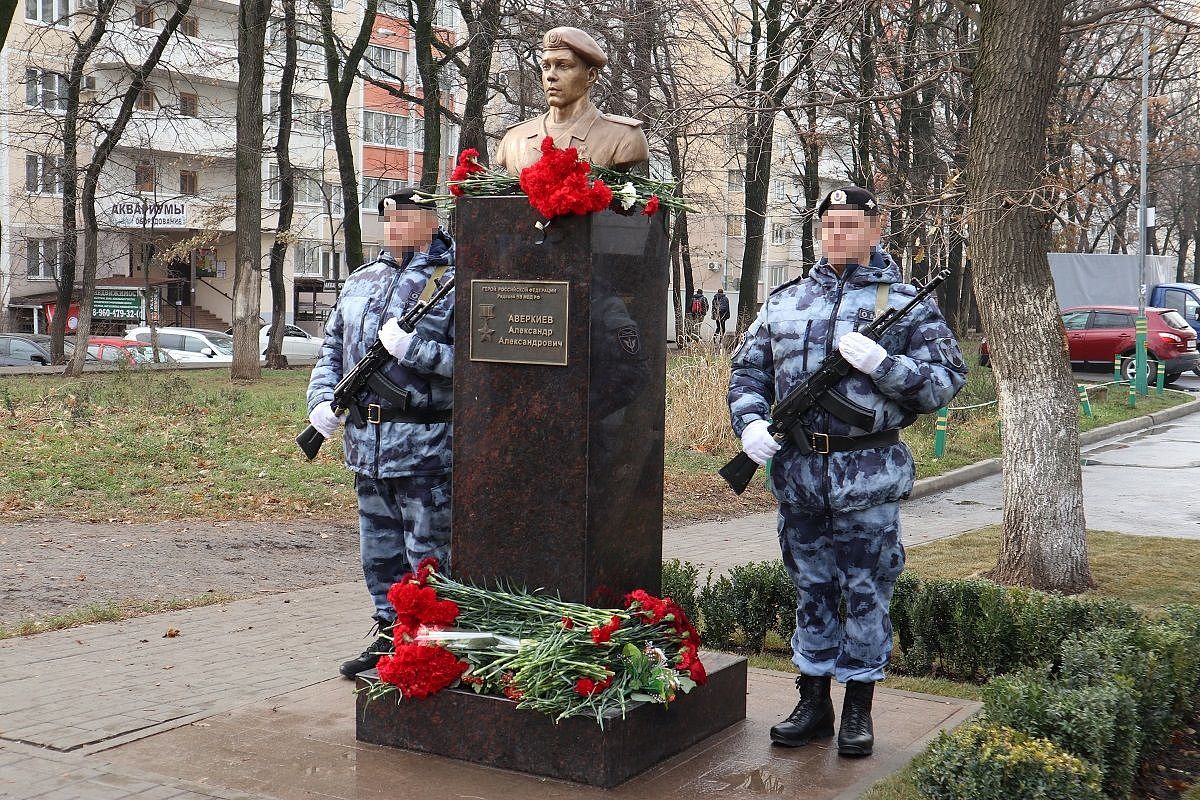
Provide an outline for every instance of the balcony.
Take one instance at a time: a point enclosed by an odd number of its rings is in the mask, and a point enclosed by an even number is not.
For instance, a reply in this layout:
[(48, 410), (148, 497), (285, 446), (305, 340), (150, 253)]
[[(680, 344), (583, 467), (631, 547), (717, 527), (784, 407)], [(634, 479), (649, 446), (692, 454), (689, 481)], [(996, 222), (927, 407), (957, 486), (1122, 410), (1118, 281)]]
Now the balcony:
[[(198, 78), (204, 83), (237, 87), (238, 77), (237, 49), (233, 47), (202, 39), (195, 39), (175, 33), (165, 49), (157, 69)], [(161, 21), (156, 28), (142, 28), (127, 23), (117, 24), (106, 34), (97, 50), (94, 63), (96, 69), (111, 69), (128, 70), (131, 65), (139, 65), (144, 62), (161, 30)]]
[(236, 130), (231, 120), (212, 120), (194, 117), (185, 117), (162, 111), (154, 112), (134, 111), (118, 145), (121, 149), (190, 155), (209, 158), (233, 160), (236, 150)]

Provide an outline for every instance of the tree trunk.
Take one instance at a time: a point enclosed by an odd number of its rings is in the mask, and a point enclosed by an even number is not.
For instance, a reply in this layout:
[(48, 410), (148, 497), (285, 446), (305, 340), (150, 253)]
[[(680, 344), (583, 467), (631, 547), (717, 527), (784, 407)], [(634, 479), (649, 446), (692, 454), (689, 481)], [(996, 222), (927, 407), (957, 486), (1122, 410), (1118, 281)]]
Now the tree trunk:
[(469, 60), (463, 77), (467, 90), (460, 133), (459, 150), (474, 148), (479, 152), (479, 163), (490, 164), (490, 155), (485, 126), (485, 111), (491, 92), (491, 68), (496, 42), (500, 32), (501, 12), (501, 0), (484, 0), (478, 4), (478, 9), (472, 7), (472, 0), (458, 0), (458, 5), (467, 27), (468, 36), (467, 51)]
[(292, 123), (294, 84), (297, 70), (296, 13), (296, 0), (282, 0), (286, 35), (284, 64), (281, 76), (278, 129), (274, 151), (279, 170), (280, 190), (280, 203), (275, 236), (269, 256), (268, 270), (272, 302), (272, 321), (268, 337), (266, 366), (271, 369), (283, 369), (288, 367), (287, 357), (282, 354), (283, 337), (286, 323), (286, 287), (284, 277), (284, 263), (289, 242), (294, 208), (294, 170), (290, 157), (290, 139)]
[(243, 0), (239, 3), (238, 48), (239, 78), (236, 129), (237, 148), (235, 164), (236, 206), (236, 247), (233, 289), (233, 359), (230, 378), (240, 380), (257, 380), (262, 372), (259, 361), (260, 346), (262, 190), (261, 172), (263, 137), (263, 116), (262, 99), (264, 72), (265, 35), (270, 13), (270, 0)]
[(353, 269), (364, 262), (361, 227), (359, 192), (352, 140), (349, 133), (348, 110), (347, 103), (361, 59), (367, 48), (376, 17), (379, 0), (365, 0), (363, 7), (363, 18), (354, 42), (347, 48), (340, 47), (332, 23), (332, 8), (330, 0), (317, 0), (316, 4), (319, 12), (325, 61), (325, 73), (331, 96), (331, 126), (343, 197), (343, 237), (347, 264)]
[(438, 187), (442, 154), (441, 143), (441, 108), (440, 97), (441, 89), (439, 61), (435, 54), (433, 20), (436, 10), (435, 0), (411, 0), (409, 8), (416, 11), (415, 17), (410, 17), (409, 22), (412, 28), (416, 66), (422, 89), (422, 101), (424, 140), (422, 168), (419, 186), (424, 191), (435, 192)]
[(990, 575), (999, 582), (1076, 593), (1093, 585), (1088, 563), (1079, 449), (1078, 402), (1064, 345), (1064, 334), (1046, 254), (1050, 243), (1050, 217), (1036, 206), (1046, 202), (1040, 190), (1045, 159), (1047, 110), (1057, 79), (1064, 0), (986, 0), (981, 5), (979, 61), (974, 72), (974, 108), (970, 142), (969, 208), (976, 293), (995, 371), (1003, 433), (1004, 529), (999, 562)]
[(76, 275), (78, 243), (77, 215), (78, 195), (78, 122), (84, 69), (106, 31), (115, 0), (103, 0), (97, 4), (88, 37), (80, 43), (72, 58), (68, 75), (68, 89), (62, 127), (63, 147), (63, 164), (62, 235), (60, 247), (61, 271), (57, 278), (56, 312), (51, 322), (51, 345), (52, 363), (59, 364), (64, 362), (64, 340)]
[[(113, 119), (97, 144), (85, 172), (81, 196), (81, 207), (84, 224), (84, 259), (81, 282), (79, 321), (76, 338), (78, 344), (63, 374), (70, 376), (82, 375), (87, 349), (85, 345), (89, 337), (98, 262), (98, 224), (95, 207), (97, 189), (101, 174), (113, 150), (118, 144), (131, 117), (134, 104), (150, 73), (156, 68), (167, 45), (190, 7), (191, 0), (178, 0), (174, 13), (167, 19), (158, 34), (144, 62), (131, 70), (131, 80), (122, 97)], [(65, 314), (65, 308), (57, 312)]]

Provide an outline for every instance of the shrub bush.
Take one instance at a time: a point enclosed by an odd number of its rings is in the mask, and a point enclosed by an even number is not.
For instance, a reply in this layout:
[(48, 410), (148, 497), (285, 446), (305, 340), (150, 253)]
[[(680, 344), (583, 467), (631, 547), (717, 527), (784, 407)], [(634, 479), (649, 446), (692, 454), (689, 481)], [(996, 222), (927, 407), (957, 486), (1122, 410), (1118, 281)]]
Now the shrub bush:
[(1028, 798), (1047, 800), (1099, 800), (1103, 797), (1100, 787), (1100, 775), (1096, 767), (1064, 752), (1046, 739), (1030, 737), (1013, 729), (974, 722), (963, 726), (949, 734), (943, 733), (933, 742), (916, 771), (916, 781), (921, 792), (931, 800), (1013, 800)]
[(984, 716), (989, 723), (1008, 727), (1031, 736), (1047, 739), (1062, 749), (1100, 768), (1104, 790), (1109, 797), (1124, 798), (1129, 795), (1136, 770), (1141, 741), (1141, 732), (1137, 725), (1137, 706), (1131, 680), (1123, 676), (1112, 676), (1102, 683), (1075, 685), (1055, 680), (1044, 670), (998, 677), (984, 689)]
[(745, 647), (754, 652), (759, 652), (763, 650), (767, 633), (773, 630), (786, 637), (790, 636), (793, 627), (796, 596), (794, 587), (780, 559), (742, 565), (732, 568), (729, 573), (732, 584), (734, 617)]
[(702, 641), (712, 648), (729, 648), (734, 646), (737, 623), (735, 608), (733, 583), (727, 575), (721, 575), (715, 578), (711, 569), (707, 575), (705, 584), (696, 594), (696, 604), (698, 608)]
[(699, 573), (699, 567), (694, 563), (674, 559), (663, 563), (662, 572), (662, 596), (672, 598), (688, 616), (698, 625), (698, 618), (696, 598)]

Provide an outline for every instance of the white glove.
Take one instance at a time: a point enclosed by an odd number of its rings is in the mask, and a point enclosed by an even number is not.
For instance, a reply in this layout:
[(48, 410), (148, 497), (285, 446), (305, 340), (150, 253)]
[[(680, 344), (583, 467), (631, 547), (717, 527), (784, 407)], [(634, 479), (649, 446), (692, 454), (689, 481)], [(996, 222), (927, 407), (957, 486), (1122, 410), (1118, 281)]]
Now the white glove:
[(385, 348), (397, 359), (402, 359), (408, 351), (415, 332), (406, 332), (399, 325), (394, 316), (379, 329), (379, 338)]
[(780, 450), (781, 444), (768, 432), (769, 424), (766, 420), (756, 420), (751, 422), (744, 428), (741, 438), (743, 451), (757, 464), (763, 465)]
[(838, 349), (847, 362), (856, 369), (863, 373), (870, 374), (887, 358), (888, 354), (884, 348), (869, 338), (858, 332), (851, 332), (840, 338), (837, 345)]
[(343, 418), (335, 414), (332, 409), (331, 401), (324, 401), (315, 406), (309, 416), (310, 423), (326, 438), (330, 438), (342, 423)]

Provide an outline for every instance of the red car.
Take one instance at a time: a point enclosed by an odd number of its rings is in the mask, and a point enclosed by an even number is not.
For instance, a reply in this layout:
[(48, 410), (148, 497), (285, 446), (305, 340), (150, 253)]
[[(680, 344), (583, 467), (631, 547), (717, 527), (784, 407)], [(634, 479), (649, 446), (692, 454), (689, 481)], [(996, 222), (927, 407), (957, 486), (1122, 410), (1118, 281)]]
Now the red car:
[[(1117, 355), (1121, 355), (1123, 378), (1133, 380), (1135, 367), (1135, 325), (1138, 308), (1131, 306), (1081, 306), (1065, 309), (1062, 314), (1072, 366), (1111, 368)], [(1176, 310), (1148, 307), (1146, 313), (1148, 326), (1147, 347), (1151, 361), (1150, 375), (1154, 374), (1155, 360), (1165, 367), (1165, 382), (1169, 383), (1179, 378), (1183, 372), (1200, 368), (1200, 354), (1197, 350), (1197, 334)], [(982, 342), (980, 352), (980, 364), (986, 366), (989, 360), (987, 344)]]
[[(113, 363), (123, 362), (129, 366), (154, 363), (153, 350), (149, 345), (136, 341), (114, 337), (88, 337), (88, 353), (102, 362)], [(159, 354), (161, 363), (174, 363), (174, 359), (160, 347)]]

